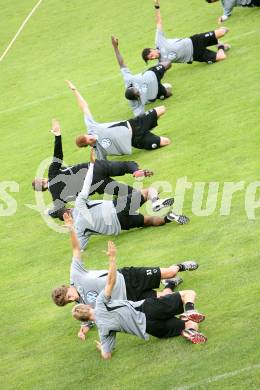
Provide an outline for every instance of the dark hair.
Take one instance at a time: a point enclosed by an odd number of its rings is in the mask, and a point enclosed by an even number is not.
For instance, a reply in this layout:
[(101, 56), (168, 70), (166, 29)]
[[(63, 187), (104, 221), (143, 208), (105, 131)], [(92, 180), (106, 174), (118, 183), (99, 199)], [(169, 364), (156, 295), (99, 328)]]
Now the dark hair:
[(125, 91), (125, 95), (126, 99), (131, 100), (136, 100), (138, 99), (138, 95), (136, 93), (136, 89), (133, 87), (128, 87)]
[(151, 50), (151, 48), (147, 48), (143, 49), (142, 53), (142, 57), (145, 62), (147, 63), (148, 61), (148, 56)]
[(68, 291), (69, 287), (68, 285), (62, 285), (62, 286), (55, 288), (52, 292), (52, 298), (54, 303), (58, 306), (64, 306), (68, 303), (66, 300), (66, 295)]
[(65, 214), (63, 213), (70, 213), (72, 209), (70, 208), (63, 207), (59, 209), (52, 208), (54, 209), (49, 209), (48, 211), (48, 215), (53, 218), (59, 218), (59, 220), (64, 221), (63, 215)]

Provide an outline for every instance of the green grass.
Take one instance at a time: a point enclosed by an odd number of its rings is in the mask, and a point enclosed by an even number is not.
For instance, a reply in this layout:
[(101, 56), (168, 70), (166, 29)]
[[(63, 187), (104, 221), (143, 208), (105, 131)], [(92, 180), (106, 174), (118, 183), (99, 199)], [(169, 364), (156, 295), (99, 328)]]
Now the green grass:
[[(103, 362), (93, 348), (97, 333), (93, 330), (84, 344), (77, 339), (78, 324), (70, 318), (70, 306), (60, 310), (51, 303), (50, 294), (53, 287), (69, 280), (70, 250), (68, 237), (54, 232), (47, 227), (39, 214), (24, 205), (35, 203), (30, 183), (40, 162), (52, 154), (53, 140), (48, 131), (52, 117), (60, 119), (63, 130), (65, 160), (70, 163), (80, 162), (88, 158), (85, 151), (77, 150), (73, 142), (75, 135), (84, 130), (82, 116), (63, 80), (70, 78), (89, 101), (91, 110), (98, 122), (132, 117), (123, 95), (123, 84), (110, 42), (110, 34), (119, 35), (122, 54), (133, 73), (145, 69), (139, 53), (143, 47), (153, 45), (154, 35), (154, 15), (151, 1), (123, 1), (44, 0), (0, 66), (1, 104), (1, 181), (19, 182), (20, 192), (11, 194), (17, 202), (17, 212), (12, 217), (1, 217), (1, 369), (2, 389), (119, 389), (171, 389), (198, 383), (197, 389), (256, 389), (260, 388), (259, 367), (208, 383), (209, 378), (260, 364), (258, 319), (259, 315), (259, 209), (255, 210), (256, 220), (248, 220), (245, 210), (245, 189), (234, 194), (230, 216), (220, 216), (220, 207), (224, 181), (245, 182), (245, 186), (259, 179), (259, 148), (260, 134), (259, 115), (260, 37), (258, 9), (235, 9), (232, 18), (225, 23), (231, 30), (225, 40), (233, 45), (226, 62), (209, 66), (204, 64), (174, 65), (164, 79), (174, 85), (174, 96), (165, 102), (168, 112), (160, 121), (157, 133), (171, 137), (173, 143), (165, 149), (152, 152), (134, 150), (132, 157), (143, 166), (154, 170), (156, 175), (145, 181), (145, 186), (159, 180), (170, 182), (174, 190), (177, 179), (185, 176), (194, 186), (186, 192), (183, 211), (192, 218), (190, 225), (182, 227), (171, 224), (157, 229), (151, 228), (124, 233), (115, 239), (118, 249), (118, 265), (168, 265), (187, 258), (197, 259), (201, 266), (197, 272), (185, 274), (183, 287), (197, 290), (197, 307), (208, 315), (201, 328), (209, 338), (207, 345), (193, 346), (179, 338), (160, 341), (152, 337), (148, 344), (129, 335), (119, 335), (117, 349), (111, 362)], [(216, 28), (216, 17), (221, 14), (220, 4), (209, 5), (204, 2), (177, 1), (164, 0), (161, 5), (165, 32), (169, 36), (186, 36)], [(5, 2), (0, 0), (1, 16), (0, 54), (4, 49), (36, 2), (31, 0)], [(198, 217), (192, 211), (192, 201), (195, 182), (220, 182), (217, 209), (207, 217)], [(103, 268), (107, 266), (105, 255), (106, 237), (93, 237), (84, 258), (89, 268)]]

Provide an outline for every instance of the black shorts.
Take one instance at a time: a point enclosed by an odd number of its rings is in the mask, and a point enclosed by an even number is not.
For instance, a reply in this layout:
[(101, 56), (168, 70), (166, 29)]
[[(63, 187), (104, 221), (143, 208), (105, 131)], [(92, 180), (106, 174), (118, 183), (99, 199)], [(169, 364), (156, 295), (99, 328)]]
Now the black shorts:
[(194, 35), (189, 38), (192, 40), (193, 46), (193, 59), (194, 61), (211, 63), (216, 62), (216, 57), (217, 53), (206, 48), (209, 46), (217, 45), (218, 41), (213, 30), (209, 32)]
[[(96, 192), (99, 194), (103, 194), (105, 193), (116, 196), (123, 196), (132, 193), (133, 189), (132, 187), (122, 183), (116, 181), (108, 176), (116, 176), (121, 175), (125, 172), (128, 173), (126, 167), (132, 163), (133, 163), (133, 167), (138, 167), (136, 163), (132, 162), (122, 162), (103, 160), (96, 160), (94, 166), (93, 176), (91, 189), (90, 192), (90, 196)], [(94, 191), (92, 191), (92, 187), (94, 187)], [(84, 177), (83, 180), (84, 183)]]
[(158, 298), (147, 298), (141, 306), (135, 309), (144, 313), (146, 317), (146, 332), (156, 337), (163, 338), (172, 337), (180, 335), (182, 331), (185, 327), (185, 321), (181, 320), (175, 316), (183, 313), (184, 309), (180, 294), (178, 292)]
[(156, 99), (150, 100), (151, 103), (157, 99), (159, 99), (163, 100), (163, 99), (168, 97), (168, 94), (166, 88), (161, 84), (161, 80), (163, 77), (166, 71), (164, 65), (160, 64), (157, 65), (152, 67), (147, 70), (149, 71), (153, 71), (155, 74), (157, 78), (158, 84), (158, 93)]
[(260, 0), (252, 0), (250, 4), (249, 4), (245, 6), (252, 7), (259, 7), (260, 5)]
[(136, 117), (131, 119), (128, 121), (131, 126), (132, 130), (132, 145), (137, 148), (141, 149), (145, 149), (149, 150), (159, 148), (160, 146), (160, 137), (157, 136), (150, 132), (150, 130), (157, 126), (157, 113), (155, 109), (152, 109), (145, 113)]
[(132, 193), (126, 196), (120, 197), (113, 201), (117, 212), (117, 216), (119, 220), (122, 230), (128, 230), (133, 228), (144, 227), (144, 216), (136, 211), (146, 202), (140, 191), (134, 190), (133, 189)]
[(117, 270), (123, 274), (125, 280), (127, 297), (128, 300), (136, 301), (148, 298), (152, 298), (156, 297), (156, 293), (155, 289), (159, 288), (161, 279), (161, 273), (159, 267), (124, 267), (124, 268)]

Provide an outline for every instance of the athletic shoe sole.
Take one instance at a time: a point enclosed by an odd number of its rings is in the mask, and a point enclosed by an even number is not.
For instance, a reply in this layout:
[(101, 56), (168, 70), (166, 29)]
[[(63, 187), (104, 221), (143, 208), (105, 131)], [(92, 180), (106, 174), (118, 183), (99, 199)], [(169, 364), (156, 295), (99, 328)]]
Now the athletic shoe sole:
[(193, 343), (194, 344), (202, 344), (206, 342), (207, 341), (207, 337), (202, 334), (198, 332), (190, 333), (189, 332), (184, 330), (182, 333), (182, 336)]
[(163, 201), (162, 202), (161, 204), (154, 207), (153, 210), (155, 212), (157, 212), (166, 207), (172, 206), (174, 203), (174, 198), (168, 198)]
[(188, 320), (195, 322), (195, 323), (199, 323), (205, 320), (205, 315), (202, 314), (197, 312), (196, 312), (189, 314), (184, 313), (179, 317), (182, 319), (186, 321), (190, 321)]

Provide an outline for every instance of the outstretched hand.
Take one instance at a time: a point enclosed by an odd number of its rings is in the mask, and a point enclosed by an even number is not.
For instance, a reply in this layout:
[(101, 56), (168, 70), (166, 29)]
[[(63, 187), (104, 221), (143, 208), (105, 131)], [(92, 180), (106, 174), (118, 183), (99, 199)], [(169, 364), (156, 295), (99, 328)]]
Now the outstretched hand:
[(90, 161), (91, 163), (95, 163), (95, 152), (94, 147), (91, 147), (90, 156)]
[(59, 121), (55, 119), (53, 119), (52, 122), (52, 128), (49, 130), (56, 136), (60, 136), (61, 134), (61, 130)]
[(69, 88), (73, 91), (77, 90), (76, 89), (75, 85), (69, 80), (66, 80), (66, 82)]
[(107, 256), (110, 257), (115, 257), (116, 255), (116, 250), (117, 250), (116, 246), (112, 241), (108, 241)]
[(117, 39), (115, 36), (112, 36), (111, 39), (113, 47), (118, 47), (119, 43), (118, 37)]

